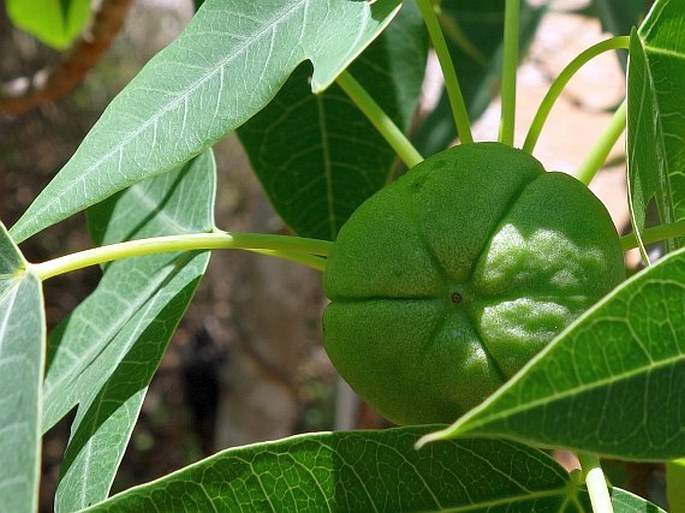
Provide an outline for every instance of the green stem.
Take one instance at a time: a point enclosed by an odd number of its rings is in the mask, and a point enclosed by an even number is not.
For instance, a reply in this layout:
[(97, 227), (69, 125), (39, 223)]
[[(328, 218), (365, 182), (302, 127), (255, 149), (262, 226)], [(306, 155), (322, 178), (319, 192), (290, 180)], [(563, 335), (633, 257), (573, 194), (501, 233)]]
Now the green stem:
[[(641, 237), (643, 244), (650, 244), (671, 238), (680, 237), (685, 237), (685, 219), (677, 222), (669, 224), (663, 224), (658, 226), (647, 228), (642, 232)], [(623, 251), (635, 248), (639, 246), (635, 233), (631, 233), (620, 238)]]
[(523, 146), (524, 150), (530, 153), (533, 151), (543, 127), (553, 106), (563, 90), (571, 79), (583, 65), (604, 52), (623, 48), (628, 50), (630, 42), (630, 37), (626, 36), (618, 36), (601, 42), (594, 45), (582, 52), (567, 65), (553, 82), (541, 103), (529, 130)]
[(326, 258), (310, 254), (304, 253), (290, 252), (274, 250), (260, 249), (250, 249), (249, 251), (259, 254), (280, 258), (286, 260), (306, 266), (323, 272), (326, 267)]
[(399, 157), (409, 168), (421, 162), (423, 158), (399, 128), (381, 108), (361, 85), (349, 72), (343, 71), (338, 77), (336, 82), (371, 122), (384, 138), (396, 152)]
[(613, 513), (613, 508), (606, 480), (600, 465), (599, 458), (595, 454), (579, 453), (578, 457), (581, 464), (586, 486), (589, 494), (592, 507), (594, 513)]
[(433, 4), (430, 0), (415, 0), (426, 26), (442, 70), (446, 88), (458, 134), (463, 143), (472, 143), (473, 139), (467, 110), (453, 62)]
[(606, 160), (610, 152), (625, 129), (626, 121), (626, 103), (625, 99), (614, 114), (607, 128), (589, 152), (577, 171), (576, 176), (583, 184), (589, 184), (595, 174), (599, 171)]
[(75, 253), (37, 264), (31, 264), (31, 270), (42, 280), (83, 268), (125, 258), (168, 252), (219, 249), (244, 249), (279, 256), (318, 268), (322, 267), (321, 262), (306, 257), (313, 255), (327, 256), (332, 243), (327, 241), (280, 235), (243, 233), (213, 232), (167, 236), (134, 240), (98, 247)]
[(516, 101), (516, 76), (518, 64), (519, 48), (519, 34), (520, 0), (505, 0), (504, 50), (503, 55), (502, 94), (501, 118), (500, 127), (499, 141), (512, 147), (514, 142)]

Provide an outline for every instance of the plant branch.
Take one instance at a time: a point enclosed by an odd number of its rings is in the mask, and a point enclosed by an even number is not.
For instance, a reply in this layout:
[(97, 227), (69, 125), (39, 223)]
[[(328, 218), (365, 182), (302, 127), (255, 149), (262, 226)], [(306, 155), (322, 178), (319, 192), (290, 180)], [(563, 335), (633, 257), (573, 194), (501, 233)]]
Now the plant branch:
[(0, 86), (0, 114), (17, 116), (36, 108), (46, 103), (61, 98), (82, 82), (87, 74), (100, 60), (121, 28), (132, 0), (103, 0), (95, 14), (91, 25), (62, 57), (57, 66), (50, 70), (40, 70), (31, 78), (20, 78)]
[(516, 74), (518, 65), (519, 43), (520, 0), (505, 0), (504, 50), (503, 57), (502, 90), (502, 100), (499, 142), (513, 146), (514, 142), (516, 103)]
[(599, 459), (596, 454), (579, 453), (578, 457), (581, 464), (583, 474), (590, 498), (592, 508), (594, 513), (613, 513), (613, 508), (606, 480), (600, 465)]
[(607, 128), (595, 144), (588, 153), (585, 159), (581, 164), (576, 173), (576, 178), (586, 185), (590, 183), (595, 174), (600, 170), (607, 158), (611, 150), (614, 146), (625, 129), (626, 121), (626, 101), (624, 100), (614, 114)]
[(399, 128), (373, 99), (355, 78), (347, 71), (338, 76), (336, 82), (370, 121), (395, 151), (402, 161), (410, 168), (421, 162), (423, 158)]
[(454, 65), (448, 48), (434, 7), (431, 0), (415, 0), (424, 21), (440, 64), (457, 131), (462, 143), (472, 143), (473, 139), (467, 110)]
[[(669, 224), (664, 224), (657, 226), (646, 228), (641, 234), (642, 243), (646, 245), (650, 244), (671, 238), (680, 237), (685, 237), (685, 219), (677, 222)], [(623, 251), (635, 248), (639, 246), (635, 233), (631, 233), (621, 237), (620, 241)]]
[(72, 271), (120, 259), (166, 252), (207, 250), (214, 249), (242, 249), (284, 258), (322, 270), (325, 265), (325, 260), (311, 255), (328, 256), (332, 242), (291, 236), (247, 233), (216, 232), (211, 233), (199, 233), (167, 236), (134, 240), (98, 247), (75, 253), (37, 264), (30, 264), (31, 269), (42, 281)]
[(545, 122), (553, 106), (563, 90), (571, 79), (583, 65), (604, 52), (619, 49), (629, 49), (630, 39), (628, 36), (617, 36), (596, 44), (585, 50), (577, 56), (565, 67), (551, 85), (547, 93), (541, 103), (532, 122), (523, 146), (523, 150), (532, 153), (536, 144)]

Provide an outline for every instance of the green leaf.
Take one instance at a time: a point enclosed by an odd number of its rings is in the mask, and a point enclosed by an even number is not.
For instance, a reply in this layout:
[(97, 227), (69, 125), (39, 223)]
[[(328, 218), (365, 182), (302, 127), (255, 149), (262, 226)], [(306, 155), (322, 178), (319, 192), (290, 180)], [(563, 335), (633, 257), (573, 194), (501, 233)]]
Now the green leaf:
[[(481, 116), (494, 97), (499, 93), (502, 69), (503, 34), (504, 26), (504, 3), (500, 0), (462, 0), (458, 2), (442, 2), (440, 20), (459, 78), (460, 84), (470, 118), (472, 122)], [(457, 135), (447, 93), (443, 91), (440, 101), (434, 110), (423, 123), (413, 138), (413, 142), (424, 156), (428, 156), (444, 149), (456, 139)], [(523, 54), (533, 39), (546, 8), (534, 8), (522, 1), (520, 19), (520, 50)]]
[(308, 59), (314, 63), (312, 90), (320, 93), (382, 31), (397, 10), (400, 0), (378, 0), (374, 2), (345, 0), (322, 2), (318, 0), (262, 0), (258, 2), (239, 0), (207, 0), (177, 41), (158, 54), (113, 101), (93, 128), (73, 157), (33, 203), (11, 231), (16, 240), (21, 240), (141, 180), (172, 169), (196, 155), (261, 110), (274, 96), (297, 65)]
[(667, 463), (666, 468), (666, 488), (669, 506), (670, 506), (670, 513), (685, 513), (685, 459), (679, 459)]
[(565, 447), (573, 450), (638, 460), (656, 460), (671, 459), (685, 455), (682, 418), (685, 414), (685, 401), (679, 391), (685, 387), (685, 250), (679, 250), (630, 279), (576, 321), (493, 396), (447, 429), (424, 438), (422, 442), (459, 436), (493, 436), (519, 440), (540, 446)]
[[(378, 190), (388, 181), (396, 154), (339, 87), (333, 86), (321, 94), (312, 95), (309, 86), (310, 66), (301, 66), (290, 78), (271, 104), (238, 130), (238, 134), (250, 157), (253, 166), (273, 204), (288, 225), (300, 235), (332, 240), (341, 226), (361, 202)], [(402, 130), (407, 128), (414, 114), (423, 80), (427, 55), (427, 37), (422, 18), (413, 2), (408, 2), (384, 32), (351, 67), (351, 72)]]
[(82, 31), (90, 14), (90, 0), (7, 0), (7, 12), (13, 24), (37, 37), (42, 42), (57, 49), (63, 49), (69, 46), (72, 42)]
[(590, 511), (587, 497), (578, 487), (574, 477), (569, 476), (553, 459), (541, 452), (515, 443), (492, 440), (469, 440), (439, 444), (417, 452), (411, 448), (418, 435), (426, 429), (416, 427), (387, 430), (310, 434), (225, 451), (154, 482), (128, 490), (87, 511), (91, 512), (200, 511), (290, 511), (366, 513), (376, 511), (403, 512), (466, 511), (472, 512), (505, 511), (507, 503), (515, 505), (517, 511), (560, 511), (573, 512)]
[(43, 301), (40, 281), (27, 268), (27, 263), (10, 238), (4, 226), (0, 222), (0, 392), (0, 493), (0, 510), (14, 513), (31, 513), (37, 509), (41, 446), (39, 424), (40, 420), (41, 386), (44, 362), (45, 324)]
[[(685, 139), (685, 35), (683, 28), (685, 0), (661, 0), (656, 3), (639, 31), (632, 33), (628, 74), (628, 94), (627, 145), (630, 204), (635, 229), (640, 232), (644, 229), (647, 205), (654, 197), (662, 222), (671, 223), (685, 219), (685, 152), (683, 146)], [(671, 250), (685, 245), (685, 237), (667, 241), (667, 247)]]
[[(192, 297), (209, 259), (209, 253), (175, 253), (123, 260), (109, 265), (98, 287), (51, 336), (49, 363), (45, 386), (44, 430), (49, 428), (78, 402), (79, 406), (65, 454), (55, 502), (57, 512), (74, 511), (103, 500), (107, 495), (136, 420), (149, 383), (166, 348), (168, 342)], [(89, 212), (89, 219), (96, 242), (106, 244), (138, 238), (212, 230), (215, 186), (215, 165), (211, 152), (207, 152), (179, 169), (140, 183), (100, 204)]]
[[(662, 509), (642, 498), (624, 490), (614, 487), (611, 491), (612, 504), (614, 509), (614, 513), (666, 513)], [(669, 513), (678, 513), (674, 510)]]

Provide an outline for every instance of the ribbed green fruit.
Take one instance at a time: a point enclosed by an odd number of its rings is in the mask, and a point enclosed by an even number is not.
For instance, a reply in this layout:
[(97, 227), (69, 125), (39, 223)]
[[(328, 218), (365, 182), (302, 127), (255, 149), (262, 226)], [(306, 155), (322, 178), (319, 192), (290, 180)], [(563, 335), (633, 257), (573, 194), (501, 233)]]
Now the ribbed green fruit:
[(582, 183), (563, 173), (545, 172), (541, 164), (527, 153), (496, 143), (479, 143), (455, 147), (429, 158), (364, 202), (341, 229), (330, 254), (324, 278), (324, 290), (331, 302), (324, 313), (324, 346), (335, 367), (356, 391), (387, 418), (400, 424), (451, 422), (484, 399), (506, 381), (574, 319), (624, 279), (623, 257), (617, 232), (603, 204)]

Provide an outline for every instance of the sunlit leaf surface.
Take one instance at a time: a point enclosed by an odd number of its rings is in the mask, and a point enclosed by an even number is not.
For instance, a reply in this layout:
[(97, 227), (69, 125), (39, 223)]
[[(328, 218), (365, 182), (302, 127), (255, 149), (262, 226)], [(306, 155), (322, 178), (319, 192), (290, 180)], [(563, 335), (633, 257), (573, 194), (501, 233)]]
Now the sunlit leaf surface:
[(294, 69), (305, 60), (313, 61), (312, 89), (319, 93), (374, 39), (391, 19), (399, 4), (399, 0), (378, 0), (374, 2), (347, 0), (262, 0), (255, 2), (240, 0), (207, 0), (178, 39), (149, 62), (130, 84), (115, 98), (85, 139), (73, 157), (33, 203), (10, 232), (19, 241), (141, 180), (169, 170), (187, 161), (261, 110), (274, 96)]

